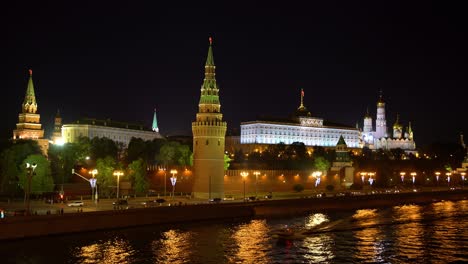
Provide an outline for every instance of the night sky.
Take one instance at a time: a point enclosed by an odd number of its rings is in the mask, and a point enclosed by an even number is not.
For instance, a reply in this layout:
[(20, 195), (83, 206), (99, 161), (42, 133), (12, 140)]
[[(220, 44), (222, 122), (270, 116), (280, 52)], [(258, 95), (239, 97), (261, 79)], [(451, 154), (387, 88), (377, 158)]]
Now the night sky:
[(427, 1), (416, 3), (388, 1), (357, 2), (307, 1), (314, 4), (302, 5), (283, 0), (279, 4), (231, 1), (231, 5), (200, 3), (190, 5), (174, 0), (172, 5), (154, 1), (60, 1), (52, 4), (41, 1), (9, 1), (2, 5), (1, 77), (0, 84), (2, 92), (0, 134), (2, 138), (11, 137), (25, 93), (29, 68), (32, 68), (39, 113), (47, 134), (51, 134), (55, 112), (59, 108), (65, 123), (84, 117), (102, 118), (151, 125), (153, 109), (157, 108), (160, 131), (163, 135), (191, 135), (191, 122), (195, 120), (210, 35), (214, 38), (214, 55), (223, 114), (230, 130), (239, 128), (240, 122), (251, 121), (262, 115), (286, 117), (299, 106), (301, 87), (305, 92), (305, 105), (313, 115), (330, 121), (354, 126), (358, 120), (360, 125), (368, 106), (375, 122), (376, 103), (381, 89), (386, 102), (387, 126), (392, 127), (398, 112), (403, 125), (411, 120), (417, 147), (436, 141), (457, 141), (461, 131), (468, 136), (467, 107), (466, 102), (468, 47), (465, 9), (449, 0), (435, 5)]

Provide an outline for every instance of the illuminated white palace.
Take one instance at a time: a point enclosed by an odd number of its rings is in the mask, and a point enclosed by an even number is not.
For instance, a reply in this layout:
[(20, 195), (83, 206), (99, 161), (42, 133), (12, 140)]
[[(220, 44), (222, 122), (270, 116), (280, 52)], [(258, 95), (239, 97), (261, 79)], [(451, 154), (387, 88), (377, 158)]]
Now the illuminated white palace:
[(360, 148), (360, 133), (357, 128), (334, 124), (328, 122), (321, 118), (316, 117), (312, 117), (310, 112), (306, 108), (303, 103), (304, 95), (304, 91), (301, 89), (301, 103), (293, 118), (285, 120), (253, 121), (241, 123), (240, 144), (277, 144), (282, 143), (287, 144), (291, 144), (295, 142), (301, 142), (308, 146), (335, 147), (341, 135), (346, 142), (348, 147), (355, 148)]
[(374, 132), (372, 118), (367, 111), (364, 120), (363, 130), (361, 135), (363, 146), (369, 147), (371, 149), (394, 149), (399, 148), (408, 152), (413, 152), (416, 148), (413, 133), (410, 122), (405, 132), (403, 130), (403, 126), (399, 122), (399, 118), (398, 114), (393, 127), (393, 135), (392, 137), (388, 134), (385, 114), (385, 104), (381, 94), (377, 104), (376, 128)]
[(133, 137), (145, 140), (151, 140), (159, 138), (164, 138), (160, 135), (156, 117), (156, 111), (155, 109), (153, 120), (152, 130), (146, 129), (144, 126), (140, 125), (126, 123), (113, 121), (109, 119), (108, 120), (86, 119), (79, 120), (69, 124), (64, 124), (61, 129), (61, 132), (64, 143), (74, 143), (81, 137), (86, 137), (91, 139), (95, 137), (99, 138), (104, 137), (108, 138), (127, 147)]

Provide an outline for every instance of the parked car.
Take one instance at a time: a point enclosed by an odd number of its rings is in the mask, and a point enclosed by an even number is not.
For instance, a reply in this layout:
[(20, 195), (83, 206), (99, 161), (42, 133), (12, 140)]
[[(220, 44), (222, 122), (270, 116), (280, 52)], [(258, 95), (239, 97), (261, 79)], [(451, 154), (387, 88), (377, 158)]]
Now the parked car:
[(71, 203), (70, 201), (67, 205), (67, 206), (72, 207), (80, 207), (84, 205), (83, 201), (72, 201)]
[(150, 200), (148, 201), (144, 201), (141, 203), (144, 207), (148, 207), (155, 206), (159, 203), (156, 202), (156, 200)]
[(234, 200), (234, 196), (230, 195), (226, 195), (224, 198), (224, 200)]
[(128, 201), (126, 200), (121, 200), (123, 199), (115, 201), (114, 200), (113, 205), (126, 205), (124, 206), (128, 205)]

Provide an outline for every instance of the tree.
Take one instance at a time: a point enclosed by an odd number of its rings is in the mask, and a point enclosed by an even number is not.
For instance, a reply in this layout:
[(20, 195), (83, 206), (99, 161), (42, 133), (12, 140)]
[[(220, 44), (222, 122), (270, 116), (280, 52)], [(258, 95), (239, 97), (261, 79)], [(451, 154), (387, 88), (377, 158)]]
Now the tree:
[(22, 167), (24, 166), (23, 162), (29, 155), (42, 153), (40, 148), (36, 141), (32, 140), (17, 140), (10, 142), (10, 146), (3, 151), (0, 156), (0, 190), (5, 193), (13, 194), (20, 190), (17, 188), (18, 184), (18, 176)]
[(228, 170), (229, 168), (231, 160), (232, 161), (227, 154), (224, 154), (224, 170)]
[(108, 138), (104, 137), (101, 138), (95, 137), (90, 141), (91, 146), (90, 151), (91, 149), (91, 154), (92, 158), (96, 160), (104, 158), (108, 156), (115, 158), (119, 157), (118, 156), (118, 147), (116, 143), (112, 140)]
[(157, 159), (163, 164), (168, 165), (182, 165), (180, 166), (190, 165), (191, 161), (191, 153), (190, 148), (186, 145), (181, 144), (175, 141), (167, 141), (160, 149), (159, 155), (157, 155)]
[(319, 171), (326, 172), (330, 167), (330, 162), (323, 157), (319, 156), (320, 157), (315, 157), (314, 162), (314, 168)]
[(33, 164), (37, 164), (31, 179), (31, 194), (40, 194), (46, 192), (50, 192), (54, 190), (54, 183), (53, 179), (51, 175), (50, 164), (48, 160), (42, 155), (38, 154), (34, 154), (29, 156), (21, 163), (25, 165), (20, 167), (19, 181), (19, 185), (25, 192), (28, 185), (28, 178), (29, 176), (26, 167), (26, 163)]
[(96, 169), (98, 170), (98, 174), (96, 177), (100, 195), (110, 197), (111, 194), (114, 193), (114, 185), (116, 188), (117, 180), (113, 175), (114, 170), (117, 168), (117, 163), (113, 157), (109, 156), (103, 159), (98, 159), (96, 162)]
[(129, 172), (129, 177), (134, 187), (135, 192), (138, 194), (146, 194), (148, 191), (149, 187), (149, 183), (146, 177), (146, 165), (143, 160), (142, 158), (139, 159), (134, 161), (128, 166)]

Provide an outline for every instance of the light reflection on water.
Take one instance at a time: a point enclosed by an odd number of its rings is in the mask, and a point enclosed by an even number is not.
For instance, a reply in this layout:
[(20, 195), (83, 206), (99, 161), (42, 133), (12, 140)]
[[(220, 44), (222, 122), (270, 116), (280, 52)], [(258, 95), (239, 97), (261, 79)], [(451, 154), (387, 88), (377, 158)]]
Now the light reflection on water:
[[(412, 205), (397, 206), (384, 209), (369, 209), (336, 213), (316, 213), (294, 218), (256, 219), (233, 222), (183, 224), (171, 226), (151, 226), (106, 232), (100, 232), (17, 241), (0, 244), (0, 253), (3, 258), (1, 263), (444, 263), (456, 261), (468, 261), (468, 223), (467, 218), (468, 200), (456, 202), (438, 202), (426, 206)], [(272, 231), (285, 225), (314, 231), (302, 239), (281, 241), (272, 237)]]
[(80, 263), (120, 263), (133, 263), (132, 257), (135, 253), (128, 241), (118, 238), (112, 240), (111, 240), (100, 243), (96, 243), (84, 246), (83, 246), (77, 250), (77, 258)]
[(394, 207), (394, 219), (399, 222), (404, 223), (395, 226), (395, 246), (397, 258), (416, 263), (420, 263), (425, 262), (424, 258), (424, 251), (425, 245), (423, 241), (424, 231), (422, 224), (420, 221), (422, 217), (421, 213), (422, 207), (415, 205), (406, 205), (404, 206)]

